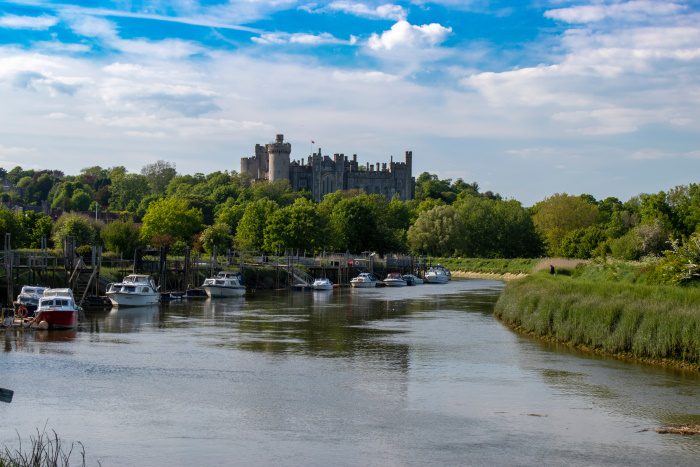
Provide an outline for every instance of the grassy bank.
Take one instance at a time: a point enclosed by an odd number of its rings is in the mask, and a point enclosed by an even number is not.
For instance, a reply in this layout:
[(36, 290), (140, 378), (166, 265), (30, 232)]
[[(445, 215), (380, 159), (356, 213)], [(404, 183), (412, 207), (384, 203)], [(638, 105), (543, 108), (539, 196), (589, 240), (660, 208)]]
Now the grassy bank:
[(441, 264), (452, 271), (461, 271), (482, 273), (495, 274), (525, 274), (530, 272), (540, 260), (536, 259), (523, 258), (505, 259), (462, 258), (449, 257), (443, 258), (429, 258), (432, 264)]
[(569, 276), (550, 276), (542, 272), (518, 281), (509, 283), (496, 304), (495, 315), (509, 325), (520, 331), (602, 352), (628, 356), (641, 359), (664, 360), (700, 369), (700, 290), (669, 286), (644, 285), (622, 282), (593, 281)]

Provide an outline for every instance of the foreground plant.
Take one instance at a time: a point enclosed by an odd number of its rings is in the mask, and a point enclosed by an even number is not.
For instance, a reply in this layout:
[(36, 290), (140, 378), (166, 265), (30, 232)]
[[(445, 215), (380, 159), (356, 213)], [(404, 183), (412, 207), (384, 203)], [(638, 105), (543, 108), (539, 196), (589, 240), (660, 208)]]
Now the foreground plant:
[(0, 467), (56, 467), (61, 466), (66, 467), (70, 465), (70, 461), (74, 448), (78, 447), (80, 456), (79, 465), (85, 466), (85, 453), (84, 446), (79, 442), (72, 442), (69, 447), (65, 447), (55, 431), (47, 433), (45, 428), (41, 431), (37, 430), (36, 436), (30, 436), (29, 442), (29, 447), (25, 448), (23, 445), (21, 436), (18, 435), (19, 446), (15, 451), (6, 446), (0, 453)]

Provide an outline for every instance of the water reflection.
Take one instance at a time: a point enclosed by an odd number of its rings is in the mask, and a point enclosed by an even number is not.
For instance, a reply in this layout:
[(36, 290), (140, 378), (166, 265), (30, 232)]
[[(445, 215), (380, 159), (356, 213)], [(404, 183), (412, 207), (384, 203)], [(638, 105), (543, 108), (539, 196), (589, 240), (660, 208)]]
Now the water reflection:
[(146, 326), (157, 324), (159, 319), (159, 305), (152, 305), (150, 306), (123, 308), (112, 308), (105, 318), (102, 330), (108, 333), (125, 333), (138, 332)]

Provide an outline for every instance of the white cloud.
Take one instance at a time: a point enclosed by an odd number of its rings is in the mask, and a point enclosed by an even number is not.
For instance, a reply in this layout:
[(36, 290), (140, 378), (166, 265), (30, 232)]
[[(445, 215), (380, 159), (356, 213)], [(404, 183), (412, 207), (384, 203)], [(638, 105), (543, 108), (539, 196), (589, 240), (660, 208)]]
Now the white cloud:
[(325, 8), (334, 11), (340, 11), (345, 13), (368, 18), (377, 19), (382, 19), (398, 21), (406, 19), (407, 13), (402, 6), (394, 4), (382, 4), (375, 7), (371, 7), (364, 3), (352, 1), (334, 1)]
[(41, 30), (45, 30), (50, 28), (58, 23), (58, 18), (46, 15), (38, 16), (21, 16), (8, 14), (0, 17), (0, 28), (20, 29)]
[(262, 45), (278, 45), (287, 44), (310, 45), (338, 44), (343, 45), (353, 45), (357, 42), (354, 36), (347, 40), (339, 39), (328, 33), (322, 33), (317, 35), (304, 33), (267, 33), (251, 39), (252, 41)]
[(20, 147), (7, 146), (0, 143), (0, 157), (4, 158), (7, 157), (25, 156), (36, 152), (36, 148)]
[(98, 39), (104, 45), (124, 53), (142, 55), (158, 59), (164, 59), (181, 58), (204, 53), (205, 49), (201, 46), (192, 42), (178, 39), (166, 39), (158, 41), (143, 39), (120, 39), (116, 25), (112, 22), (103, 18), (83, 15), (64, 14), (65, 17), (73, 31), (77, 34), (85, 37)]
[(642, 0), (631, 0), (633, 1), (606, 3), (597, 3), (549, 10), (545, 12), (545, 17), (570, 23), (589, 23), (598, 22), (607, 19), (615, 19), (627, 21), (654, 18), (660, 16), (678, 13), (686, 9), (686, 6), (677, 2)]
[(700, 73), (700, 26), (681, 25), (675, 26), (616, 26), (604, 31), (582, 28), (566, 31), (561, 42), (566, 55), (550, 64), (516, 69), (512, 71), (472, 73), (461, 81), (465, 87), (476, 91), (495, 108), (508, 109), (526, 108), (533, 119), (551, 124), (563, 131), (588, 135), (611, 135), (637, 132), (647, 125), (658, 125), (700, 129), (700, 119), (696, 108), (700, 103), (700, 84), (696, 78)]
[(384, 32), (380, 35), (376, 34), (372, 34), (368, 41), (368, 47), (373, 50), (381, 50), (390, 51), (394, 49), (407, 48), (415, 48), (434, 47), (444, 42), (452, 31), (452, 28), (443, 26), (437, 23), (433, 23), (419, 26), (411, 24), (403, 20), (394, 24), (390, 30)]
[(39, 51), (54, 53), (85, 53), (90, 51), (91, 47), (87, 44), (75, 43), (65, 43), (57, 41), (37, 41), (32, 43), (32, 48)]
[(362, 82), (366, 83), (389, 82), (398, 81), (399, 76), (394, 75), (378, 71), (347, 71), (335, 70), (332, 74), (333, 79), (342, 82)]
[(671, 159), (700, 159), (700, 150), (681, 152), (647, 148), (633, 152), (628, 158), (632, 160), (641, 161)]

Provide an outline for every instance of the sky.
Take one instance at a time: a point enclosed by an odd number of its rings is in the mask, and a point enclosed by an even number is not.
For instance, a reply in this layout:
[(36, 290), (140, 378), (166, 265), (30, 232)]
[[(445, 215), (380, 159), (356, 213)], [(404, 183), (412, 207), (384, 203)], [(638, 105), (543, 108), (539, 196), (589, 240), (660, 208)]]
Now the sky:
[(0, 166), (59, 170), (72, 175), (89, 166), (124, 166), (133, 173), (158, 160), (171, 161), (180, 173), (240, 171), (240, 158), (252, 155), (255, 144), (271, 142), (279, 132), (292, 144), (292, 158), (301, 160), (320, 147), (324, 154), (357, 154), (360, 164), (403, 160), (405, 150), (413, 151), (414, 176), (426, 170), (442, 178), (461, 179), (530, 205), (555, 193), (589, 193), (599, 199), (612, 195), (624, 200), (641, 193), (651, 193), (700, 180), (700, 4), (692, 0), (505, 0), (313, 1), (299, 0), (159, 1), (100, 0), (77, 2), (0, 0)]

